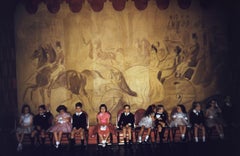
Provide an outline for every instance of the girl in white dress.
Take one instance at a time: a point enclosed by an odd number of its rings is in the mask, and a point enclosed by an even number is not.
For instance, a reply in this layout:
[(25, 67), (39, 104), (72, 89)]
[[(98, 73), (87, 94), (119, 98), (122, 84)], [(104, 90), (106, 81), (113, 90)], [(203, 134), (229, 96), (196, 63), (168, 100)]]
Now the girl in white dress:
[(140, 120), (139, 125), (140, 127), (141, 125), (140, 133), (139, 131), (138, 138), (138, 143), (142, 143), (142, 136), (145, 129), (146, 127), (147, 131), (147, 134), (144, 141), (145, 142), (147, 143), (148, 142), (152, 127), (153, 129), (154, 127), (154, 123), (155, 119), (154, 118), (156, 111), (156, 106), (153, 104), (149, 106), (145, 112), (144, 117)]
[(33, 114), (31, 112), (30, 106), (26, 104), (25, 103), (22, 107), (22, 109), (21, 114), (19, 119), (18, 124), (16, 131), (16, 137), (18, 142), (17, 151), (21, 151), (23, 147), (22, 146), (22, 142), (25, 134), (31, 134), (31, 133), (33, 129)]

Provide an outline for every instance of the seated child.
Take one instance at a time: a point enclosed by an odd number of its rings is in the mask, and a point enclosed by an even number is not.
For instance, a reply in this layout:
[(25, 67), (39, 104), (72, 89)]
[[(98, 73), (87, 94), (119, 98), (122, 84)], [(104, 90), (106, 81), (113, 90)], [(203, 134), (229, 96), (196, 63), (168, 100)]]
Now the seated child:
[(63, 105), (59, 105), (56, 110), (59, 114), (56, 115), (55, 120), (55, 124), (51, 127), (50, 127), (48, 131), (51, 132), (53, 132), (54, 137), (55, 141), (55, 147), (58, 148), (60, 144), (63, 132), (64, 133), (70, 133), (72, 128), (71, 121), (71, 117), (69, 113), (67, 113), (67, 107)]
[(99, 113), (97, 115), (97, 132), (99, 136), (102, 143), (102, 147), (106, 147), (107, 143), (107, 140), (110, 134), (113, 130), (113, 128), (111, 124), (110, 125), (110, 121), (111, 115), (110, 114), (107, 110), (107, 106), (105, 104), (101, 104), (99, 108)]
[(16, 130), (16, 137), (18, 142), (17, 151), (21, 151), (23, 147), (22, 146), (22, 142), (25, 134), (31, 134), (31, 133), (33, 129), (33, 114), (31, 112), (30, 106), (26, 104), (25, 103), (22, 107), (21, 114), (19, 119), (18, 126)]
[(71, 145), (72, 147), (75, 143), (75, 134), (78, 133), (80, 134), (81, 140), (81, 145), (84, 146), (84, 134), (86, 129), (87, 131), (87, 117), (86, 112), (85, 114), (82, 110), (82, 103), (79, 102), (75, 104), (75, 108), (76, 112), (73, 116), (72, 119), (72, 124), (71, 141)]
[(198, 142), (198, 130), (201, 129), (202, 131), (202, 141), (205, 142), (205, 134), (204, 119), (204, 115), (202, 109), (201, 111), (201, 107), (200, 103), (193, 103), (193, 108), (191, 112), (190, 113), (190, 122), (192, 125), (194, 129), (194, 132), (195, 142)]
[(156, 111), (156, 107), (153, 103), (152, 105), (150, 105), (147, 109), (144, 114), (144, 117), (140, 120), (139, 125), (140, 127), (141, 125), (140, 133), (139, 131), (138, 138), (138, 143), (142, 143), (142, 139), (143, 133), (145, 129), (146, 127), (147, 129), (147, 134), (145, 138), (145, 141), (143, 142), (147, 143), (149, 141), (149, 137), (151, 132), (151, 130), (154, 126), (154, 119), (155, 121), (154, 116)]
[(157, 109), (155, 115), (155, 125), (159, 134), (160, 142), (161, 143), (162, 143), (164, 136), (165, 128), (167, 125), (168, 119), (168, 115), (163, 105), (157, 105)]
[(134, 123), (135, 121), (134, 116), (130, 111), (130, 105), (124, 105), (124, 112), (122, 113), (118, 122), (118, 127), (122, 129), (123, 131), (124, 144), (127, 145), (126, 133), (127, 135), (128, 133), (128, 137), (129, 141), (128, 142), (130, 146), (132, 143), (132, 130), (134, 127)]
[(33, 119), (34, 130), (32, 131), (31, 136), (31, 144), (33, 145), (35, 141), (35, 139), (34, 141), (36, 135), (40, 135), (41, 136), (41, 140), (40, 144), (45, 144), (45, 133), (49, 128), (52, 124), (52, 115), (51, 113), (46, 111), (46, 106), (44, 105), (40, 105), (38, 109), (39, 113), (39, 114), (36, 115)]
[(185, 139), (186, 129), (189, 123), (188, 124), (188, 119), (186, 110), (184, 105), (180, 104), (178, 104), (177, 107), (177, 112), (173, 114), (172, 118), (173, 118), (172, 122), (170, 123), (170, 127), (179, 127), (179, 128), (181, 135), (181, 139), (183, 140)]
[(223, 139), (224, 138), (223, 125), (222, 126), (223, 122), (222, 119), (220, 117), (221, 112), (222, 112), (217, 103), (215, 100), (211, 100), (211, 102), (210, 102), (206, 111), (206, 126), (210, 128), (215, 127), (221, 139)]

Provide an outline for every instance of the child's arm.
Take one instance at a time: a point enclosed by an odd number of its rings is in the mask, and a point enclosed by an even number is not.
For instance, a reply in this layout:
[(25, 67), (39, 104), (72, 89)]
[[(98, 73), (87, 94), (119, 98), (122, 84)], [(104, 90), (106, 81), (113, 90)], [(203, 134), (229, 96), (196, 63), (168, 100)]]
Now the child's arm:
[(20, 126), (21, 125), (22, 127), (23, 121), (22, 117), (21, 115), (18, 122)]
[(122, 128), (122, 124), (121, 124), (123, 120), (122, 117), (123, 119), (123, 114), (121, 114), (120, 118), (117, 124), (119, 128)]

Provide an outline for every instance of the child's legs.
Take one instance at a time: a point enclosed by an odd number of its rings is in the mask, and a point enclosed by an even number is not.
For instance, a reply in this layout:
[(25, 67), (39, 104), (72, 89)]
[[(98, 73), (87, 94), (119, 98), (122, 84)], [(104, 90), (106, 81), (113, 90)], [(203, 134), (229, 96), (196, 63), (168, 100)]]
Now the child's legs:
[(123, 137), (126, 138), (126, 134), (127, 128), (125, 127), (123, 127)]
[(59, 139), (59, 142), (61, 142), (63, 132), (61, 131), (57, 134), (60, 134), (58, 135)]
[(194, 137), (198, 137), (198, 129), (200, 129), (196, 126), (194, 126)]
[(138, 136), (142, 136), (145, 128), (145, 126), (142, 126), (138, 135)]
[(133, 139), (132, 138), (132, 131), (131, 127), (128, 127), (127, 130), (129, 140)]
[(80, 128), (79, 131), (81, 139), (82, 141), (84, 138), (85, 130), (82, 128)]
[(186, 132), (186, 128), (187, 130), (186, 126), (182, 125), (178, 127), (180, 128), (179, 129), (181, 134), (185, 134)]
[(19, 143), (22, 143), (24, 137), (24, 133), (20, 133), (20, 136)]
[(78, 131), (74, 128), (73, 130), (72, 128), (71, 135), (71, 139), (74, 139), (75, 135), (77, 132)]
[(40, 133), (41, 137), (41, 138), (45, 138), (45, 132), (47, 132), (43, 129), (43, 131), (42, 129)]
[(20, 142), (20, 133), (16, 133), (16, 137), (18, 142)]
[(160, 133), (162, 130), (162, 126), (160, 125), (158, 125), (158, 132)]
[(205, 137), (206, 131), (204, 126), (202, 124), (200, 127), (202, 131), (202, 136)]
[(58, 132), (53, 132), (54, 137), (55, 141), (55, 142), (59, 141), (58, 134)]
[(110, 133), (106, 133), (103, 137), (105, 141), (106, 140), (108, 139)]
[(103, 141), (104, 140), (103, 135), (99, 133), (98, 135), (100, 140), (98, 141)]
[(150, 136), (151, 130), (151, 128), (148, 128), (147, 131), (147, 135)]
[(221, 124), (216, 124), (215, 126), (218, 133), (219, 134), (223, 134), (223, 128)]
[(36, 130), (33, 130), (31, 134), (31, 138), (35, 137), (35, 136), (37, 132)]

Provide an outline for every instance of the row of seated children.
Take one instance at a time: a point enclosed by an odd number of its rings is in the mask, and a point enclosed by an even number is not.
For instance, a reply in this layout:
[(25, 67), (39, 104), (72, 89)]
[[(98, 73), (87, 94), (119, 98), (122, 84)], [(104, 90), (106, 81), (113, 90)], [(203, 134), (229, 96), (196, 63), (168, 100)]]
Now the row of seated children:
[(145, 129), (147, 129), (147, 134), (145, 138), (144, 142), (148, 142), (151, 131), (154, 128), (156, 128), (158, 133), (160, 142), (162, 142), (164, 137), (165, 128), (168, 127), (172, 128), (177, 127), (178, 127), (181, 135), (181, 139), (185, 141), (186, 130), (187, 132), (187, 127), (192, 127), (194, 132), (194, 138), (195, 142), (199, 142), (198, 135), (198, 129), (202, 130), (202, 141), (205, 142), (206, 140), (206, 134), (205, 125), (209, 128), (211, 128), (215, 127), (221, 139), (225, 138), (224, 137), (223, 126), (223, 122), (221, 118), (220, 117), (221, 110), (214, 99), (208, 104), (205, 114), (203, 111), (201, 107), (200, 103), (194, 102), (192, 106), (192, 108), (188, 114), (187, 112), (184, 105), (180, 104), (178, 104), (176, 108), (176, 112), (172, 114), (171, 118), (171, 122), (169, 122), (168, 114), (167, 113), (163, 105), (150, 105), (147, 109), (144, 115), (144, 116), (139, 123), (139, 126), (141, 126), (141, 129), (139, 133), (138, 140), (139, 143), (142, 143), (142, 136)]
[[(84, 143), (84, 133), (87, 128), (87, 118), (86, 114), (82, 110), (82, 104), (77, 102), (75, 106), (76, 112), (72, 117), (67, 111), (66, 106), (62, 105), (58, 106), (56, 110), (58, 113), (55, 117), (53, 126), (51, 121), (52, 119), (52, 114), (48, 111), (44, 105), (39, 105), (39, 114), (34, 117), (31, 112), (29, 105), (24, 105), (22, 108), (22, 114), (19, 121), (19, 126), (16, 134), (18, 142), (19, 142), (17, 150), (22, 150), (22, 142), (24, 134), (31, 133), (31, 140), (32, 144), (36, 135), (37, 134), (41, 136), (41, 143), (44, 144), (45, 138), (45, 132), (52, 132), (54, 136), (55, 143), (55, 147), (58, 148), (60, 144), (63, 133), (71, 133), (70, 142), (72, 146), (75, 142), (74, 138), (76, 133), (80, 134), (82, 146)], [(140, 120), (139, 125), (141, 128), (138, 137), (138, 142), (142, 144), (142, 138), (144, 130), (147, 129), (147, 134), (145, 138), (144, 142), (148, 142), (151, 131), (154, 128), (156, 128), (160, 138), (161, 143), (163, 139), (164, 133), (166, 127), (179, 127), (182, 139), (186, 138), (185, 137), (186, 131), (187, 126), (191, 123), (194, 128), (195, 141), (198, 142), (198, 129), (201, 129), (203, 133), (202, 141), (205, 141), (205, 122), (208, 127), (216, 127), (217, 130), (221, 138), (223, 138), (223, 130), (222, 126), (221, 121), (218, 116), (221, 111), (217, 105), (216, 101), (212, 100), (209, 105), (210, 106), (206, 111), (205, 117), (204, 114), (199, 103), (194, 103), (193, 108), (190, 112), (190, 121), (189, 123), (188, 115), (184, 106), (185, 105), (177, 105), (177, 112), (172, 115), (172, 120), (173, 121), (169, 122), (167, 113), (163, 105), (150, 105), (146, 110), (143, 118)], [(110, 133), (115, 134), (115, 128), (110, 122), (111, 115), (107, 110), (107, 106), (103, 103), (99, 108), (99, 112), (97, 115), (97, 124), (93, 131), (94, 134), (98, 134), (100, 138), (103, 147), (105, 147)], [(126, 140), (127, 133), (129, 139), (128, 144), (132, 144), (132, 139), (131, 132), (134, 127), (135, 120), (133, 115), (130, 111), (130, 105), (124, 105), (124, 112), (122, 113), (118, 122), (118, 127), (123, 130), (124, 143), (127, 144), (127, 138)]]

